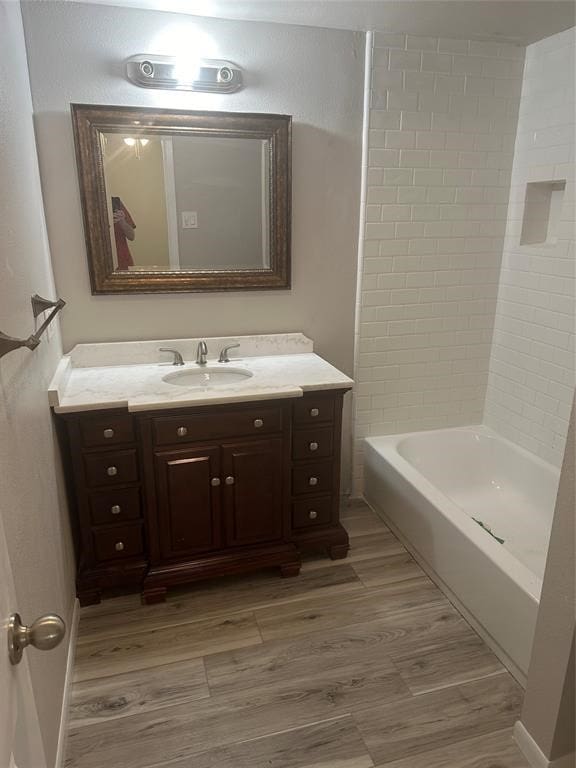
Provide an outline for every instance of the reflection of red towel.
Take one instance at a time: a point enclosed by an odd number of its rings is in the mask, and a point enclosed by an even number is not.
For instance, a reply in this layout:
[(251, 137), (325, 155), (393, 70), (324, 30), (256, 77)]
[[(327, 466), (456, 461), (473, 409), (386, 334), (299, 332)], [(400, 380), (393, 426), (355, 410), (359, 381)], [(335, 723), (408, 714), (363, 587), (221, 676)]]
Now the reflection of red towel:
[[(121, 226), (116, 222), (114, 226), (116, 247), (118, 263), (117, 270), (126, 270), (134, 264), (128, 245), (126, 236), (122, 230)], [(124, 212), (126, 222), (134, 228), (137, 228), (129, 212), (122, 202), (119, 199), (116, 209)]]

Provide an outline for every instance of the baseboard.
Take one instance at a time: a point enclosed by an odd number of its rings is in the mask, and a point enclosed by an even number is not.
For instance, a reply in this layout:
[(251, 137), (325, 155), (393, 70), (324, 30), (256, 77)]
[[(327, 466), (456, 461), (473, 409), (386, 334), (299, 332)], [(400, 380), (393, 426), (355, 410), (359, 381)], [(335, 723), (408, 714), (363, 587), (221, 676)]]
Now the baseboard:
[(69, 626), (68, 641), (68, 649), (65, 678), (62, 706), (59, 730), (57, 751), (55, 763), (55, 768), (63, 768), (66, 750), (66, 743), (68, 724), (69, 702), (72, 682), (77, 634), (80, 615), (80, 605), (78, 599), (75, 597), (72, 615)]
[(532, 768), (573, 768), (576, 764), (576, 756), (574, 752), (551, 761), (546, 757), (521, 721), (515, 723), (513, 734), (515, 741)]

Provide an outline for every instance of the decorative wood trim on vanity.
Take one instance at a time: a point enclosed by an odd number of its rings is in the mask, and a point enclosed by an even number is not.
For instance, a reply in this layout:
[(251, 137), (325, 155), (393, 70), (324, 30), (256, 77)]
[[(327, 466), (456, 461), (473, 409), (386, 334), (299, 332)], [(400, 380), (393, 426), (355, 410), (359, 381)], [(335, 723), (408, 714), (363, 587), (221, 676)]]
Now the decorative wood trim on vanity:
[(83, 605), (100, 601), (102, 589), (142, 590), (145, 603), (162, 601), (169, 587), (222, 575), (236, 574), (262, 568), (279, 567), (283, 577), (296, 576), (300, 569), (300, 550), (322, 548), (334, 559), (346, 557), (349, 538), (339, 522), (340, 453), (343, 397), (347, 389), (306, 392), (302, 398), (149, 411), (134, 415), (120, 409), (56, 415), (63, 451), (71, 467), (71, 512), (77, 532), (78, 594)]

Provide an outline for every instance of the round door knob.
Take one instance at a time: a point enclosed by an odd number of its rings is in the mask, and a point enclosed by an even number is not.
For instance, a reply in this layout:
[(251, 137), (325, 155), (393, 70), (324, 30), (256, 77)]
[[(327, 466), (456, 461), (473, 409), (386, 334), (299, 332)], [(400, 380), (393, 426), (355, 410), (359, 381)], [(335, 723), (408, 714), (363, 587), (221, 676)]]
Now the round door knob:
[(188, 434), (188, 430), (187, 428), (182, 426), (182, 427), (177, 428), (177, 434), (179, 437), (183, 437), (187, 435)]
[(115, 544), (115, 550), (119, 552), (123, 551), (125, 548), (125, 547), (124, 543), (120, 541)]
[(254, 427), (256, 428), (260, 428), (264, 426), (264, 422), (263, 420), (258, 418), (254, 420)]
[(310, 411), (310, 416), (313, 417), (318, 417), (319, 415), (319, 409), (317, 408), (312, 408)]
[(310, 510), (308, 514), (309, 519), (314, 520), (316, 519), (318, 515), (317, 511), (313, 510)]
[(40, 650), (50, 650), (54, 648), (61, 642), (65, 635), (66, 629), (64, 621), (58, 616), (54, 614), (48, 614), (39, 618), (29, 626), (23, 625), (19, 614), (15, 613), (8, 618), (8, 645), (10, 662), (14, 665), (21, 661), (24, 648), (31, 645)]
[(108, 429), (104, 429), (103, 434), (104, 438), (106, 439), (110, 439), (114, 437), (114, 430), (111, 428), (106, 428)]
[(118, 470), (116, 466), (109, 466), (106, 471), (108, 476), (112, 477), (117, 475), (118, 474)]
[(308, 482), (310, 486), (316, 486), (318, 483), (318, 478), (314, 476), (311, 476)]
[(113, 505), (110, 510), (113, 515), (117, 515), (121, 513), (121, 506), (119, 505)]
[(213, 487), (217, 487), (221, 485), (221, 481), (220, 478), (216, 477), (215, 477), (211, 479), (211, 484)]
[(317, 451), (319, 447), (319, 444), (316, 442), (311, 442), (309, 445), (310, 452), (311, 451)]
[(233, 476), (229, 476), (225, 478), (225, 484), (230, 486), (235, 484), (235, 479)]

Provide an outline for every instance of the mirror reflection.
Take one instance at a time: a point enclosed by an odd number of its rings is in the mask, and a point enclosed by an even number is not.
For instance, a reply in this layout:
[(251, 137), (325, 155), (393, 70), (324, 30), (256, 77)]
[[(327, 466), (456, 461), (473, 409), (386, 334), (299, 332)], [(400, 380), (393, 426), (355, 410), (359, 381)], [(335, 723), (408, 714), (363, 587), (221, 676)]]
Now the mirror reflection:
[(269, 235), (269, 165), (270, 143), (268, 139), (203, 136), (115, 133), (100, 133), (110, 236), (115, 271), (178, 271), (193, 272), (270, 269)]

